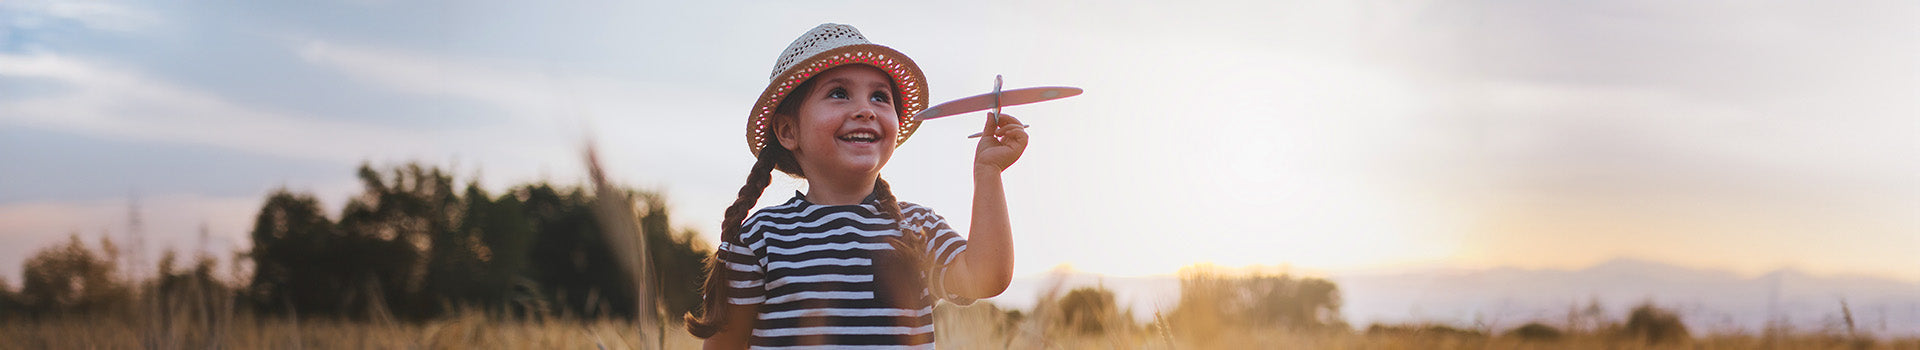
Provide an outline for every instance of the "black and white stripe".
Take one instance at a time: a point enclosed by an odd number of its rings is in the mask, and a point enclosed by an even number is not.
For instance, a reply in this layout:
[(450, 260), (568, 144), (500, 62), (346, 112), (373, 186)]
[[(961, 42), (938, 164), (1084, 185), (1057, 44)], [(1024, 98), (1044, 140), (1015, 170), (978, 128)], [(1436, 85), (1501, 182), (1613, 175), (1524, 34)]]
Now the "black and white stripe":
[[(751, 342), (755, 348), (778, 349), (933, 348), (934, 337), (932, 312), (936, 294), (960, 304), (973, 302), (942, 290), (931, 290), (885, 240), (901, 234), (872, 197), (860, 205), (815, 205), (798, 194), (786, 203), (761, 209), (743, 223), (741, 246), (722, 243), (718, 255), (726, 265), (730, 304), (759, 305)], [(931, 209), (905, 202), (899, 202), (907, 226), (929, 232), (928, 248), (942, 272), (966, 247), (966, 241)]]

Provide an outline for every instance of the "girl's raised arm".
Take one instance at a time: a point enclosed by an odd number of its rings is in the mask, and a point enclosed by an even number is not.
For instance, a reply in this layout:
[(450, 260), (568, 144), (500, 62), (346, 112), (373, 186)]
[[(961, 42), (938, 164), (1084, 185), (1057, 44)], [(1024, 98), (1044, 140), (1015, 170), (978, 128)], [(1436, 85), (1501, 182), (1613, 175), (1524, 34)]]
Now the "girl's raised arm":
[(975, 187), (972, 211), (971, 231), (968, 238), (968, 249), (960, 253), (943, 282), (963, 297), (974, 299), (988, 298), (1002, 293), (1011, 281), (1014, 263), (1014, 248), (1011, 241), (1012, 231), (1001, 173), (1019, 159), (1028, 143), (1028, 135), (1024, 130), (1023, 124), (1013, 117), (1002, 114), (997, 118), (989, 118), (984, 131), (987, 136), (981, 137), (977, 147), (973, 174)]

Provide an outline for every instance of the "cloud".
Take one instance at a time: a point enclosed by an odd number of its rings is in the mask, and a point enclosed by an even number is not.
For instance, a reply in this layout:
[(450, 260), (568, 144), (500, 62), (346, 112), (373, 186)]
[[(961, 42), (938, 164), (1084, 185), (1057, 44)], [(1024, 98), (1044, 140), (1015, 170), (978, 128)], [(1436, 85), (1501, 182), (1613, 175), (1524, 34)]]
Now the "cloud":
[(514, 107), (521, 115), (538, 112), (544, 107), (554, 105), (556, 78), (552, 74), (501, 69), (489, 65), (446, 56), (435, 56), (409, 52), (336, 44), (323, 41), (310, 41), (297, 48), (298, 55), (309, 63), (334, 68), (340, 72), (375, 86), (410, 94), (459, 97), (505, 107)]
[[(503, 112), (507, 119), (497, 123), (472, 123), (443, 133), (440, 143), (451, 149), (476, 153), (489, 169), (490, 180), (520, 181), (581, 175), (578, 146), (595, 136), (610, 173), (637, 185), (672, 184), (674, 190), (696, 193), (729, 193), (737, 190), (736, 172), (752, 159), (741, 154), (740, 125), (756, 89), (715, 90), (708, 85), (683, 82), (651, 82), (612, 78), (583, 68), (531, 63), (527, 60), (486, 59), (449, 53), (310, 40), (295, 45), (295, 50), (305, 62), (334, 70), (374, 88), (406, 95), (455, 98), (466, 104)], [(727, 204), (722, 197), (682, 196), (672, 199), (680, 208), (720, 208)], [(706, 210), (690, 210), (693, 223), (719, 219)]]
[[(514, 3), (398, 3), (342, 8), (336, 3), (166, 10), (207, 18), (167, 24), (199, 27), (190, 40), (144, 42), (181, 51), (147, 50), (103, 39), (109, 55), (68, 51), (0, 55), (0, 126), (29, 126), (111, 138), (212, 145), (262, 154), (333, 161), (456, 158), (485, 166), (488, 185), (578, 177), (578, 146), (589, 132), (599, 135), (609, 170), (639, 185), (671, 185), (684, 222), (713, 223), (747, 167), (738, 126), (775, 50), (818, 21), (852, 22), (877, 40), (915, 55), (933, 83), (936, 101), (979, 92), (992, 74), (1006, 74), (1007, 81), (1087, 87), (1084, 97), (1012, 110), (1036, 125), (1036, 145), (1007, 179), (1020, 239), (1028, 269), (1070, 260), (1095, 270), (1146, 273), (1209, 257), (1236, 262), (1336, 265), (1380, 257), (1444, 256), (1471, 239), (1442, 232), (1499, 214), (1532, 217), (1586, 213), (1598, 224), (1677, 213), (1728, 218), (1798, 217), (1840, 208), (1888, 224), (1875, 232), (1910, 233), (1919, 192), (1912, 135), (1915, 48), (1912, 1), (1855, 6), (1637, 2), (1537, 3), (1417, 2), (1322, 4), (1218, 2), (1089, 7), (1071, 3), (991, 4), (907, 12), (948, 14), (929, 18), (860, 16), (875, 10), (776, 4), (741, 11), (712, 4), (581, 4), (530, 8)], [(964, 227), (969, 144), (957, 140), (978, 125), (928, 123), (887, 170), (903, 197), (934, 206)], [(1158, 249), (1153, 232), (1178, 232), (1198, 246), (1227, 246), (1143, 261), (1110, 252)], [(1772, 242), (1829, 232), (1835, 220), (1793, 220), (1795, 232), (1744, 239)], [(1525, 238), (1557, 241), (1569, 222), (1523, 220)], [(1785, 251), (1745, 257), (1704, 257), (1752, 267), (1804, 252)], [(52, 14), (55, 3), (35, 2), (29, 15), (42, 23), (85, 23)], [(1534, 250), (1552, 258), (1597, 251), (1591, 246), (1568, 245)], [(59, 9), (68, 16), (111, 17), (112, 9)], [(781, 180), (766, 197), (776, 201), (801, 182)], [(1716, 231), (1766, 226), (1781, 220), (1747, 220)], [(1680, 232), (1689, 227), (1648, 221), (1639, 226)], [(1104, 249), (1048, 250), (1098, 240)], [(371, 125), (409, 125), (405, 132)]]
[[(455, 54), (368, 46), (313, 40), (297, 45), (295, 52), (308, 63), (330, 68), (374, 87), (405, 94), (456, 98), (503, 109), (519, 123), (549, 124), (570, 118), (587, 118), (589, 114), (645, 117), (688, 112), (711, 113), (710, 107), (696, 104), (725, 98), (702, 88), (605, 78), (593, 73), (551, 64), (539, 65), (523, 60), (483, 59)], [(678, 127), (705, 121), (677, 118), (658, 118), (665, 126)]]
[(273, 111), (233, 103), (218, 95), (160, 81), (105, 65), (51, 53), (0, 54), (0, 76), (17, 82), (38, 81), (52, 82), (57, 87), (0, 100), (0, 123), (12, 124), (131, 139), (210, 145), (263, 154), (344, 162), (357, 161), (366, 155), (432, 149), (430, 145), (399, 131), (348, 123), (329, 121), (286, 112)]
[(1386, 50), (1429, 81), (1431, 96), (1450, 103), (1428, 112), (1438, 142), (1419, 153), (1431, 168), (1420, 172), (1468, 224), (1462, 224), (1463, 260), (1493, 265), (1570, 266), (1628, 253), (1750, 271), (1790, 264), (1818, 269), (1868, 271), (1913, 278), (1915, 274), (1886, 266), (1911, 266), (1920, 244), (1914, 244), (1912, 212), (1920, 209), (1920, 187), (1912, 180), (1920, 171), (1913, 135), (1914, 91), (1920, 91), (1914, 63), (1920, 59), (1920, 28), (1910, 25), (1913, 2), (1868, 2), (1846, 6), (1793, 2), (1680, 3), (1626, 1), (1569, 3), (1463, 2), (1419, 16), (1406, 44)]
[(87, 28), (125, 33), (132, 33), (151, 28), (162, 23), (160, 17), (142, 9), (106, 1), (47, 1), (27, 0), (0, 3), (0, 9), (7, 13), (8, 27), (32, 29), (49, 25), (56, 21), (73, 21)]

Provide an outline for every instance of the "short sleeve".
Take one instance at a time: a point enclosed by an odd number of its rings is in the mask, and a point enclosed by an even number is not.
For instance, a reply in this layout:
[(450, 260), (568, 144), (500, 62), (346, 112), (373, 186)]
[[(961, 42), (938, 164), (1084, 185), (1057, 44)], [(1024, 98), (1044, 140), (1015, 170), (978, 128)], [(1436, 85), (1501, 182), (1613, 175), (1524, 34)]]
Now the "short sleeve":
[[(743, 246), (722, 242), (717, 250), (716, 254), (723, 266), (724, 272), (723, 276), (728, 284), (727, 296), (729, 304), (742, 305), (760, 304), (766, 300), (765, 277), (759, 256), (751, 246)], [(747, 243), (752, 244), (754, 238), (764, 236), (749, 232), (743, 234)], [(749, 227), (756, 227), (749, 222)]]
[(926, 207), (908, 204), (905, 215), (909, 217), (909, 223), (928, 233), (927, 254), (933, 257), (939, 266), (935, 269), (936, 275), (932, 277), (929, 292), (958, 305), (969, 305), (976, 300), (964, 297), (951, 291), (944, 285), (945, 275), (958, 256), (967, 249), (967, 240), (950, 227), (945, 219)]

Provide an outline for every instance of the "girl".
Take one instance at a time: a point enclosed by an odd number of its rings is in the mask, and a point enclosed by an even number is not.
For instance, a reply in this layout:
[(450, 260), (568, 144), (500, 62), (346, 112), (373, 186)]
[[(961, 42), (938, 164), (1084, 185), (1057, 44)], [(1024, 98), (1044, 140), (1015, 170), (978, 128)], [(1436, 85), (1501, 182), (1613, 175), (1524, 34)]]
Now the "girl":
[[(710, 349), (809, 347), (932, 348), (934, 340), (931, 310), (937, 296), (962, 305), (1000, 294), (1009, 284), (1013, 265), (1011, 231), (1000, 174), (1023, 153), (1029, 137), (1018, 120), (1002, 115), (995, 124), (989, 119), (975, 152), (972, 239), (961, 237), (932, 209), (896, 200), (879, 173), (899, 143), (905, 141), (919, 124), (910, 116), (928, 106), (924, 75), (911, 59), (891, 48), (870, 43), (850, 25), (822, 24), (795, 40), (779, 57), (770, 82), (748, 117), (748, 148), (758, 158), (736, 200), (725, 212), (719, 247), (710, 262), (702, 317), (686, 315), (687, 328)], [(772, 169), (807, 180), (807, 190), (782, 204), (747, 214), (769, 183)]]

